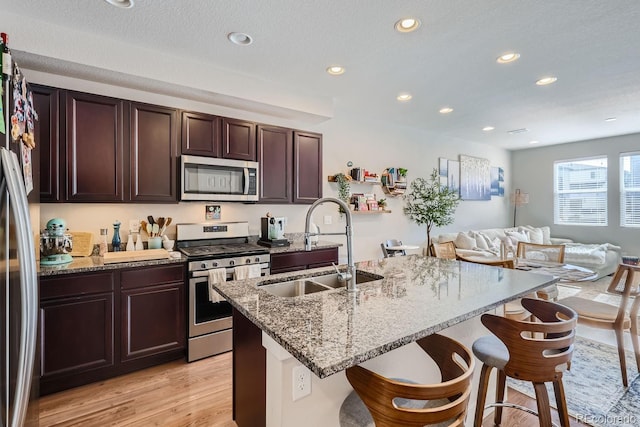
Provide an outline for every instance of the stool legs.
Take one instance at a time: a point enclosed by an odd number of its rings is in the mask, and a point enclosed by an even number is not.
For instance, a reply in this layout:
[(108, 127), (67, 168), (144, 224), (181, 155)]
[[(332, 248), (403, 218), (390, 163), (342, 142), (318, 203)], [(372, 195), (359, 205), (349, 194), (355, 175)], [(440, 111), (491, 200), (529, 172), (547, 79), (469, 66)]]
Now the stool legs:
[(624, 345), (624, 331), (620, 328), (615, 329), (615, 333), (618, 349), (622, 378), (623, 386), (628, 388), (628, 382), (626, 365), (626, 361)]
[(493, 368), (483, 363), (481, 370), (478, 391), (475, 413), (474, 422), (474, 427), (481, 427), (482, 425), (485, 402), (486, 402), (486, 396), (489, 383), (489, 379), (491, 372)]
[(533, 383), (536, 396), (536, 398), (540, 427), (552, 427), (550, 407), (548, 394), (544, 383)]
[[(495, 398), (497, 403), (504, 403), (505, 399), (506, 379), (506, 373), (502, 370), (498, 370), (498, 375), (496, 387), (496, 394)], [(494, 414), (494, 421), (495, 425), (501, 425), (503, 406), (496, 406)]]
[(553, 382), (554, 389), (556, 402), (557, 407), (561, 425), (563, 427), (569, 427), (570, 425), (569, 417), (566, 402), (566, 398), (563, 385), (562, 379)]

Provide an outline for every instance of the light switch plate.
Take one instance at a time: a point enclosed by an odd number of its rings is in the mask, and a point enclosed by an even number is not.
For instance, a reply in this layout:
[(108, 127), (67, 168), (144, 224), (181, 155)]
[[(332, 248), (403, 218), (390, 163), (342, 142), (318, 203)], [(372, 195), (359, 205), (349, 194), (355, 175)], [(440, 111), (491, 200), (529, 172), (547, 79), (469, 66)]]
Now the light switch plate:
[(130, 219), (129, 222), (129, 231), (134, 232), (140, 231), (139, 230), (141, 226), (140, 221), (139, 219)]

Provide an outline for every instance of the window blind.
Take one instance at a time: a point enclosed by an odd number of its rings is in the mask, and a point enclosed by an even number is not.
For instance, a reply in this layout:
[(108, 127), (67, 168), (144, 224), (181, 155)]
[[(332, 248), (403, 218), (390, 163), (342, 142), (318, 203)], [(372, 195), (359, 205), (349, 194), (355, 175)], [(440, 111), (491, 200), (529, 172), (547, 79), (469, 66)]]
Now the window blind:
[(607, 226), (607, 157), (593, 158), (554, 162), (554, 223), (566, 225), (584, 225)]
[(623, 227), (640, 227), (640, 153), (624, 153), (620, 155), (620, 225)]

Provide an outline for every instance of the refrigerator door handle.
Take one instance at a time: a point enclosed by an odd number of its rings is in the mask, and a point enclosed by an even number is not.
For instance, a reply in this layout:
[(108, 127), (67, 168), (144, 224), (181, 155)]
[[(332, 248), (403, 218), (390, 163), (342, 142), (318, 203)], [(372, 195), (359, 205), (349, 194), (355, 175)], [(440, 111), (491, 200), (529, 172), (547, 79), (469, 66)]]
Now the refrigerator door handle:
[(24, 425), (30, 394), (37, 336), (38, 293), (34, 244), (32, 234), (25, 188), (20, 171), (21, 170), (16, 154), (2, 147), (0, 148), (2, 163), (2, 172), (6, 181), (11, 206), (16, 222), (16, 232), (19, 262), (21, 294), (21, 322), (20, 353), (14, 403), (14, 412), (9, 425), (13, 427), (19, 427)]

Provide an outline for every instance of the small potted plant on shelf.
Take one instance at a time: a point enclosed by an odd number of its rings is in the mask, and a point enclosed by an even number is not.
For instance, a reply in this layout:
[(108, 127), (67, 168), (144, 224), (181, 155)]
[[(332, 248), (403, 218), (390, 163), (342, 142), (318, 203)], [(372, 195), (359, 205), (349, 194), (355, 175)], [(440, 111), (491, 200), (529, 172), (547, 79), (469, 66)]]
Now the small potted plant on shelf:
[(387, 204), (387, 202), (385, 198), (382, 198), (377, 201), (377, 202), (379, 209), (383, 211), (386, 210)]
[[(349, 206), (350, 200), (349, 202), (350, 196), (350, 181), (352, 180), (351, 176), (346, 175), (343, 173), (339, 173), (333, 176), (334, 180), (338, 183), (338, 198), (343, 201)], [(342, 214), (342, 208), (339, 208), (339, 210)]]
[(404, 168), (399, 168), (397, 169), (398, 175), (398, 180), (399, 182), (403, 182), (406, 181), (406, 175), (408, 171), (408, 169)]

